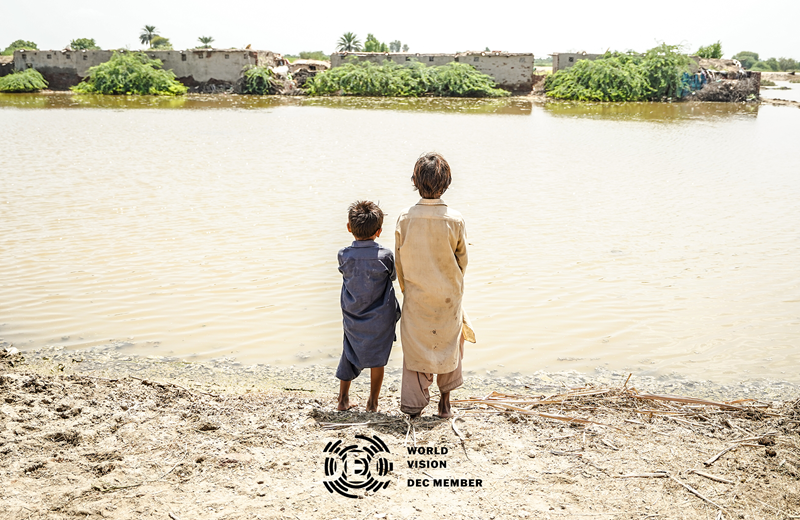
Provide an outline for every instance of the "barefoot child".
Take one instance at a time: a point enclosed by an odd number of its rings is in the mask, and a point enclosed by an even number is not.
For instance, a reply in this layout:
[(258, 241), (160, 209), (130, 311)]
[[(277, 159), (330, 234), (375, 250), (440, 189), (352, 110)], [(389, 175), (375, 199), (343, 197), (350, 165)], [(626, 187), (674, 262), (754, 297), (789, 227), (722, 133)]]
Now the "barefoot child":
[(400, 213), (396, 229), (396, 259), (399, 285), (404, 295), (400, 330), (403, 353), (403, 367), (401, 397), (401, 411), (417, 418), (430, 401), (429, 389), (435, 373), (441, 396), (437, 415), (444, 418), (451, 417), (450, 392), (463, 384), (462, 371), (463, 343), (465, 338), (474, 342), (473, 334), (462, 308), (462, 300), (464, 289), (464, 274), (467, 264), (466, 234), (464, 221), (460, 213), (447, 207), (441, 197), (451, 183), (450, 166), (440, 154), (428, 153), (419, 158), (415, 164), (412, 181), (422, 198), (416, 205)]
[(396, 279), (393, 253), (375, 242), (382, 232), (383, 212), (374, 202), (358, 201), (349, 206), (347, 230), (353, 234), (355, 240), (351, 246), (343, 248), (338, 254), (339, 269), (343, 277), (341, 296), (344, 335), (343, 350), (336, 376), (340, 381), (338, 410), (346, 410), (356, 406), (349, 403), (349, 390), (351, 381), (357, 377), (363, 368), (371, 368), (371, 387), (366, 411), (378, 412), (378, 401), (384, 375), (384, 368), (388, 361), (395, 335), (395, 329), (400, 313), (392, 282)]

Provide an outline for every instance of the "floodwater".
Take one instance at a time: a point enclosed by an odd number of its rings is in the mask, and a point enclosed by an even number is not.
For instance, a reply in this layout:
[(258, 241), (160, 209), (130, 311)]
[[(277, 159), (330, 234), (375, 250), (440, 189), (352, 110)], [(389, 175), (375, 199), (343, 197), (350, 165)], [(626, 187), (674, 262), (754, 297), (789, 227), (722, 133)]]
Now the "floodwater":
[(775, 81), (776, 87), (765, 87), (761, 89), (760, 94), (762, 98), (779, 99), (790, 101), (796, 101), (800, 102), (800, 83), (793, 83), (786, 81)]
[[(413, 163), (423, 151), (438, 150), (449, 160), (455, 180), (444, 198), (465, 216), (470, 239), (465, 303), (480, 342), (466, 347), (465, 370), (496, 373), (605, 369), (666, 377), (673, 373), (722, 383), (762, 377), (800, 383), (800, 175), (795, 152), (800, 113), (796, 108), (723, 104), (538, 104), (525, 99), (477, 100), (285, 99), (193, 96), (186, 99), (130, 98), (59, 95), (2, 95), (0, 107), (0, 337), (23, 350), (52, 344), (74, 349), (111, 344), (129, 353), (202, 359), (230, 356), (245, 364), (328, 364), (332, 374), (341, 351), (340, 279), (335, 253), (353, 240), (345, 229), (347, 204), (362, 198), (377, 200), (388, 214), (380, 242), (392, 248), (395, 216), (418, 199), (409, 182)], [(399, 366), (402, 354), (398, 345), (389, 364)]]

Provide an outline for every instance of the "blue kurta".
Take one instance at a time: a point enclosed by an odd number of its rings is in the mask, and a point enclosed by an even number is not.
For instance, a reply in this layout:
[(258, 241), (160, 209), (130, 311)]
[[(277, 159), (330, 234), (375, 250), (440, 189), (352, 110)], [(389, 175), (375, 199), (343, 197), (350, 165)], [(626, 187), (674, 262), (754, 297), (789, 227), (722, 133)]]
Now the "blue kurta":
[(340, 297), (343, 316), (343, 327), (344, 331), (343, 352), (336, 375), (340, 380), (349, 381), (358, 376), (362, 369), (386, 366), (395, 337), (395, 327), (400, 315), (400, 310), (395, 294), (392, 282), (396, 279), (395, 263), (392, 251), (381, 246), (372, 240), (356, 241), (338, 252), (339, 270), (344, 278)]

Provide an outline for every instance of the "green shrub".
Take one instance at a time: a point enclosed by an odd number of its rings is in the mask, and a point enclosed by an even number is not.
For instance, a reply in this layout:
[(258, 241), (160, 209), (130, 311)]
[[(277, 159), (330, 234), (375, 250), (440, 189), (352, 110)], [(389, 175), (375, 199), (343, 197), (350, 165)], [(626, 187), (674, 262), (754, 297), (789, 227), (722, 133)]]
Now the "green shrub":
[(47, 82), (37, 70), (31, 68), (23, 71), (13, 73), (0, 78), (0, 92), (13, 93), (35, 92), (44, 89), (48, 86)]
[(304, 86), (308, 94), (313, 96), (341, 94), (345, 95), (391, 97), (416, 97), (426, 95), (449, 97), (499, 97), (506, 96), (510, 93), (496, 87), (494, 80), (489, 76), (479, 72), (469, 65), (461, 63), (451, 63), (444, 66), (428, 67), (418, 62), (412, 62), (405, 66), (386, 60), (380, 66), (370, 62), (350, 62), (317, 74), (307, 80)]
[(723, 54), (720, 40), (715, 43), (711, 44), (707, 46), (703, 46), (699, 48), (696, 54), (698, 57), (705, 58), (709, 58), (718, 59), (722, 58)]
[(243, 87), (242, 92), (245, 94), (263, 95), (270, 94), (275, 94), (280, 88), (280, 84), (276, 78), (274, 72), (271, 68), (265, 67), (250, 66), (245, 69), (243, 75)]
[(79, 84), (71, 88), (78, 93), (92, 93), (114, 95), (182, 95), (187, 92), (187, 88), (175, 79), (175, 74), (170, 70), (164, 70), (160, 60), (150, 58), (142, 52), (129, 52), (121, 53), (115, 52), (109, 61), (90, 68), (88, 76)]
[(545, 79), (545, 91), (548, 96), (560, 99), (587, 101), (633, 101), (658, 100), (680, 97), (683, 87), (681, 76), (688, 69), (689, 57), (678, 52), (678, 47), (663, 44), (640, 55), (633, 53), (606, 53), (593, 61), (580, 60), (571, 68), (558, 71)]
[(770, 80), (762, 80), (760, 84), (763, 88), (765, 86), (769, 87), (773, 87), (776, 86), (775, 82)]

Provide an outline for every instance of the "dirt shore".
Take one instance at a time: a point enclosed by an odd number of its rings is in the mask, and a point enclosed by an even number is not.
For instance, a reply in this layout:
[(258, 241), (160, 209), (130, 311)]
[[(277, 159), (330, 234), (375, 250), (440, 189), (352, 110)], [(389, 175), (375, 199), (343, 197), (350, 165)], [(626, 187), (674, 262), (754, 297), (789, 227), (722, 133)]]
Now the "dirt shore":
[[(731, 395), (724, 402), (670, 398), (636, 389), (636, 379), (600, 380), (572, 389), (552, 383), (549, 391), (497, 383), (494, 396), (481, 378), (455, 393), (457, 416), (453, 422), (426, 415), (410, 424), (399, 412), (397, 376), (388, 374), (379, 413), (363, 412), (367, 378), (354, 385), (354, 397), (361, 407), (353, 412), (337, 413), (329, 373), (297, 369), (240, 377), (225, 368), (183, 363), (153, 363), (124, 356), (104, 361), (46, 352), (9, 355), (0, 353), (0, 518), (157, 518), (169, 520), (197, 518), (326, 519), (467, 518), (797, 518), (800, 513), (800, 399), (777, 401), (748, 400), (749, 395)], [(356, 500), (328, 490), (325, 484), (341, 475), (341, 460), (329, 478), (326, 458), (337, 459), (326, 447), (365, 444), (356, 435), (379, 439), (386, 445), (381, 457), (392, 464), (392, 471), (373, 470), (374, 478), (388, 487), (367, 492), (349, 486), (358, 480), (355, 462), (342, 482)], [(431, 454), (409, 455), (409, 447), (429, 447)]]

